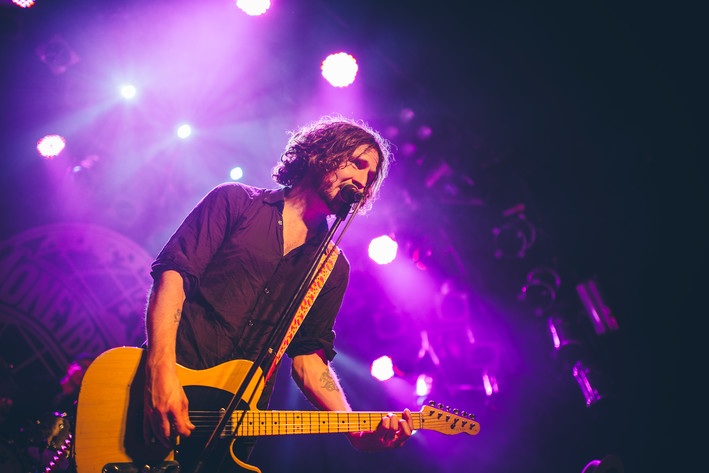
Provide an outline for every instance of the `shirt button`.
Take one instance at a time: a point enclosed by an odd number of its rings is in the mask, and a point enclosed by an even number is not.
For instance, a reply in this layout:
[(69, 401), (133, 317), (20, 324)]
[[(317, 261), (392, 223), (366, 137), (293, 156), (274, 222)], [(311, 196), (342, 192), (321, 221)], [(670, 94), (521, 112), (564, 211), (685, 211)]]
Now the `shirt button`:
[(278, 224), (282, 226), (283, 225), (283, 221), (282, 220), (278, 220)]
[(265, 288), (264, 291), (265, 294), (270, 294), (270, 290), (267, 288)]
[(253, 327), (254, 323), (255, 322), (251, 319), (249, 319), (247, 323), (247, 324), (249, 327)]

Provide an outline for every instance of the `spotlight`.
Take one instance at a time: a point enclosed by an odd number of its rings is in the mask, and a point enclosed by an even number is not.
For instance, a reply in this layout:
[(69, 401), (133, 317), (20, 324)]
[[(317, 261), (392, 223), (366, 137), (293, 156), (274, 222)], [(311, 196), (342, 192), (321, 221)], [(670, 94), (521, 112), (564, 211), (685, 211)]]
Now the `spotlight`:
[(235, 181), (239, 180), (243, 177), (244, 173), (242, 168), (237, 166), (233, 168), (230, 172), (230, 178)]
[(372, 260), (381, 265), (391, 263), (396, 258), (398, 246), (396, 242), (390, 237), (385, 235), (372, 239), (369, 245), (368, 250), (369, 256)]
[(370, 371), (373, 377), (380, 381), (386, 381), (394, 376), (394, 369), (392, 359), (388, 356), (382, 356), (372, 362)]
[(36, 148), (40, 155), (47, 159), (52, 159), (60, 154), (66, 146), (66, 140), (62, 136), (56, 135), (47, 135), (38, 141)]
[(190, 125), (188, 124), (183, 124), (177, 127), (177, 136), (182, 139), (186, 139), (188, 137), (192, 134), (192, 129)]
[(603, 301), (595, 281), (591, 280), (587, 280), (576, 287), (577, 293), (598, 336), (608, 331), (617, 331), (619, 327), (616, 320), (612, 315), (610, 310)]
[(535, 315), (539, 316), (543, 315), (546, 310), (550, 308), (556, 300), (557, 294), (561, 284), (560, 276), (551, 268), (541, 266), (534, 269), (528, 273), (526, 281), (517, 296), (518, 300), (527, 304), (533, 311)]
[(120, 86), (120, 92), (121, 96), (127, 100), (133, 99), (136, 96), (137, 92), (136, 88), (132, 85), (128, 84)]
[(485, 392), (487, 396), (491, 396), (494, 394), (499, 392), (499, 390), (496, 378), (494, 375), (489, 374), (488, 370), (484, 370), (482, 374), (483, 384)]
[(572, 367), (572, 373), (580, 388), (584, 397), (587, 408), (604, 398), (596, 384), (597, 378), (599, 375), (597, 371), (590, 368), (580, 361), (579, 361)]
[(509, 218), (501, 225), (492, 229), (496, 249), (493, 255), (497, 258), (508, 257), (521, 259), (525, 257), (526, 251), (532, 247), (536, 239), (536, 229), (526, 218), (526, 216), (521, 212), (525, 209), (523, 204), (519, 204), (512, 209), (518, 209), (515, 213), (505, 212), (504, 216)]
[(28, 8), (34, 5), (36, 1), (32, 0), (12, 0), (12, 2), (22, 8)]
[(251, 16), (258, 16), (263, 14), (269, 9), (271, 4), (270, 0), (237, 0), (236, 3), (237, 7), (238, 7), (247, 14)]
[(71, 66), (75, 64), (79, 61), (79, 57), (71, 48), (67, 41), (57, 34), (47, 42), (39, 46), (35, 51), (40, 60), (48, 66), (53, 74), (57, 75), (63, 73)]
[(358, 69), (357, 62), (354, 57), (344, 52), (329, 55), (322, 63), (321, 69), (323, 77), (332, 85), (336, 87), (344, 87), (348, 86), (354, 82)]
[(421, 374), (417, 377), (416, 384), (416, 392), (417, 396), (424, 397), (428, 396), (431, 393), (433, 381), (432, 377), (426, 374)]

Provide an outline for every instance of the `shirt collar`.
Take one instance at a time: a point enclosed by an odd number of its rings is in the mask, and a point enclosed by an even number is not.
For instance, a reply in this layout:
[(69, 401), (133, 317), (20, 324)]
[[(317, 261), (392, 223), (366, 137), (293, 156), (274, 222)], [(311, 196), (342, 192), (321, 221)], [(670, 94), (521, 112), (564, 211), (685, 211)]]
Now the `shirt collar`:
[(270, 204), (275, 205), (280, 204), (282, 209), (284, 201), (286, 188), (280, 188), (276, 189), (268, 189), (264, 198), (264, 202)]

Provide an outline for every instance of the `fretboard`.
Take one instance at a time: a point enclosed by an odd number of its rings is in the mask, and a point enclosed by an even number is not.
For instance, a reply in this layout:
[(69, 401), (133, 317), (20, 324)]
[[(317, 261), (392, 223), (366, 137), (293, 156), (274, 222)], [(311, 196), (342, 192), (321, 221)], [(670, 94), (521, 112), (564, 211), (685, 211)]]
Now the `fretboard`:
[[(243, 418), (235, 436), (258, 436), (353, 432), (375, 430), (383, 417), (387, 416), (390, 412), (358, 412), (316, 411), (237, 411), (232, 416), (232, 421), (224, 430), (234, 435), (234, 425), (237, 425), (243, 414)], [(412, 413), (414, 430), (424, 429), (422, 413)], [(403, 418), (403, 413), (395, 413), (399, 418)]]

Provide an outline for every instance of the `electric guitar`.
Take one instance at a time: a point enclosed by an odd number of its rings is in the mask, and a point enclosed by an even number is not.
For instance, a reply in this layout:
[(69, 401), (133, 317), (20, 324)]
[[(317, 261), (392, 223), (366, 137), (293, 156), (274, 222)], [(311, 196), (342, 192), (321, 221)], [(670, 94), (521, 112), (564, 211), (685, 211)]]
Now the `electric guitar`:
[[(204, 370), (191, 370), (178, 365), (178, 377), (189, 400), (189, 417), (196, 428), (189, 437), (183, 439), (173, 451), (158, 442), (146, 444), (143, 439), (143, 392), (145, 380), (145, 351), (138, 348), (124, 347), (110, 350), (99, 356), (88, 369), (83, 379), (77, 406), (74, 446), (77, 473), (136, 473), (144, 471), (167, 473), (190, 471), (195, 466), (189, 463), (197, 458), (234, 394), (238, 389), (252, 365), (249, 361), (235, 360)], [(373, 431), (388, 412), (259, 411), (255, 408), (264, 385), (260, 369), (245, 391), (240, 404), (233, 413), (220, 437), (218, 448), (226, 448), (242, 472), (261, 472), (258, 468), (244, 463), (233, 451), (238, 438), (258, 436)], [(465, 413), (451, 412), (440, 407), (424, 406), (420, 412), (412, 414), (415, 429), (434, 430), (444, 434), (466, 433), (473, 436), (479, 432), (480, 425)], [(206, 466), (204, 471), (213, 471)]]

